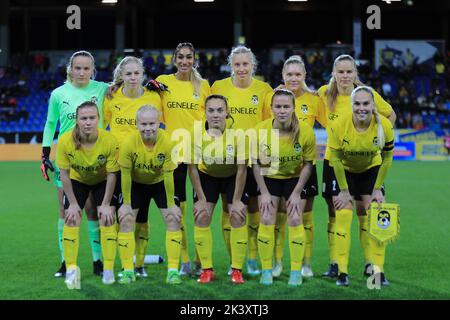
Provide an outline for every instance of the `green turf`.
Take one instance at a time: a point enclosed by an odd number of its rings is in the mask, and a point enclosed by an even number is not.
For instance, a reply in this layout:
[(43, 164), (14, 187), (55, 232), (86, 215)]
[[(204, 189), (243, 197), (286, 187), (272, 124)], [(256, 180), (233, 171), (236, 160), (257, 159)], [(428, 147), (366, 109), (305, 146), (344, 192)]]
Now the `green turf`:
[[(450, 290), (447, 269), (450, 264), (448, 233), (448, 198), (450, 186), (450, 162), (395, 162), (387, 179), (388, 200), (401, 204), (401, 236), (396, 242), (388, 246), (385, 269), (392, 286), (378, 290), (368, 290), (362, 273), (363, 265), (362, 251), (357, 236), (357, 218), (353, 220), (353, 238), (349, 269), (351, 285), (347, 288), (337, 288), (333, 281), (321, 279), (318, 275), (325, 271), (329, 259), (326, 242), (326, 207), (321, 197), (317, 198), (314, 211), (314, 220), (316, 228), (313, 256), (313, 268), (317, 277), (305, 281), (301, 287), (291, 288), (287, 286), (288, 249), (284, 257), (285, 270), (281, 278), (276, 279), (273, 286), (261, 286), (256, 279), (251, 279), (244, 275), (246, 283), (240, 286), (233, 286), (226, 275), (229, 265), (220, 231), (220, 212), (216, 209), (213, 225), (214, 247), (213, 259), (217, 277), (216, 281), (207, 285), (200, 285), (193, 279), (188, 279), (178, 286), (165, 285), (166, 264), (150, 265), (147, 269), (150, 277), (127, 286), (116, 284), (107, 287), (101, 283), (101, 279), (92, 275), (92, 266), (85, 218), (81, 230), (81, 244), (79, 254), (79, 265), (82, 271), (82, 291), (67, 291), (62, 279), (52, 278), (59, 264), (56, 227), (57, 217), (56, 191), (52, 183), (45, 182), (41, 176), (38, 163), (19, 163), (5, 162), (0, 164), (1, 179), (0, 190), (0, 252), (1, 270), (0, 299), (209, 299), (450, 299)], [(165, 255), (164, 240), (164, 227), (158, 212), (152, 206), (149, 253)], [(194, 250), (193, 246), (192, 215), (188, 215), (191, 256)], [(321, 161), (318, 166), (321, 173)]]

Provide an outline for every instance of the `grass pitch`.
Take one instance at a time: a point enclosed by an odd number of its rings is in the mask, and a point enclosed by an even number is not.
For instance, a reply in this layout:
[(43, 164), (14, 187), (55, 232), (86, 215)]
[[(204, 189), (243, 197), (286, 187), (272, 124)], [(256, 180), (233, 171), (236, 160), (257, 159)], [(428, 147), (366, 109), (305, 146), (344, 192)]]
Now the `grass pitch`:
[[(334, 281), (320, 278), (320, 274), (326, 270), (328, 263), (328, 254), (326, 234), (327, 216), (325, 203), (321, 197), (316, 198), (314, 210), (315, 235), (312, 266), (316, 277), (304, 281), (302, 286), (294, 288), (288, 286), (289, 255), (287, 245), (285, 250), (283, 275), (270, 286), (259, 285), (259, 278), (250, 278), (244, 273), (246, 284), (238, 286), (232, 285), (226, 274), (229, 266), (229, 261), (223, 243), (220, 227), (220, 208), (216, 208), (213, 224), (214, 255), (213, 259), (217, 277), (216, 281), (207, 285), (199, 285), (194, 278), (185, 279), (182, 285), (170, 286), (165, 284), (166, 263), (146, 266), (150, 277), (125, 286), (117, 284), (106, 286), (101, 283), (101, 279), (92, 274), (92, 265), (85, 216), (81, 229), (81, 241), (78, 260), (82, 273), (82, 291), (68, 291), (62, 279), (54, 279), (53, 274), (60, 265), (57, 238), (57, 207), (55, 187), (42, 179), (38, 162), (2, 162), (0, 166), (1, 179), (0, 190), (0, 249), (1, 273), (0, 299), (43, 299), (106, 300), (129, 299), (164, 300), (284, 300), (325, 299), (353, 300), (396, 299), (450, 299), (450, 283), (447, 278), (450, 261), (448, 236), (449, 218), (450, 162), (394, 162), (387, 179), (387, 200), (401, 204), (401, 237), (387, 248), (385, 272), (392, 285), (381, 290), (368, 290), (362, 273), (364, 264), (362, 252), (358, 238), (356, 214), (353, 219), (352, 244), (349, 267), (350, 284), (348, 288), (337, 287)], [(156, 207), (152, 205), (150, 216), (150, 237), (148, 253), (165, 255), (164, 226)], [(191, 256), (194, 257), (192, 203), (188, 202), (189, 243)], [(320, 176), (322, 162), (318, 162), (318, 171)], [(118, 256), (115, 271), (119, 270)], [(189, 186), (188, 198), (192, 193)]]

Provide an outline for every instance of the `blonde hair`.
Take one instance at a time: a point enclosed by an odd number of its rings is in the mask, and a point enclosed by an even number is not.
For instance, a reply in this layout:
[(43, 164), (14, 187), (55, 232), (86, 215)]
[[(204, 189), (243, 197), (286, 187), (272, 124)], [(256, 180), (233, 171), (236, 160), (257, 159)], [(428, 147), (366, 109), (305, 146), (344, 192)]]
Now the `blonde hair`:
[(273, 104), (274, 98), (277, 96), (287, 96), (291, 97), (293, 106), (293, 110), (291, 118), (290, 139), (292, 144), (293, 144), (298, 141), (299, 135), (300, 134), (299, 129), (299, 121), (296, 115), (295, 110), (295, 96), (293, 92), (289, 90), (285, 89), (279, 89), (275, 90), (271, 100), (271, 107)]
[(92, 69), (91, 79), (95, 79), (95, 77), (97, 73), (95, 66), (95, 62), (94, 58), (91, 53), (87, 51), (82, 50), (76, 52), (72, 54), (66, 67), (66, 78), (67, 82), (72, 82), (72, 70), (74, 57), (75, 58), (79, 56), (85, 57), (89, 57), (91, 59), (91, 63)]
[(194, 58), (194, 64), (191, 71), (190, 76), (190, 80), (194, 89), (194, 91), (195, 95), (200, 96), (201, 85), (203, 80), (203, 79), (198, 70), (197, 71), (198, 66), (197, 61), (195, 57), (195, 50), (192, 44), (193, 43), (186, 42), (182, 42), (184, 43), (179, 43), (176, 48), (172, 57), (172, 63), (175, 65), (176, 56), (182, 48), (187, 48), (191, 50)]
[(373, 90), (371, 87), (367, 86), (359, 86), (352, 91), (351, 96), (351, 103), (353, 107), (355, 96), (359, 91), (363, 91), (369, 93), (372, 99), (373, 107), (373, 112), (375, 119), (377, 123), (377, 129), (378, 145), (381, 151), (384, 148), (385, 144), (385, 135), (383, 127), (381, 121), (380, 116), (377, 110), (374, 97)]
[(140, 121), (139, 120), (142, 116), (144, 113), (148, 113), (153, 112), (157, 114), (158, 119), (158, 121), (161, 115), (160, 111), (154, 106), (150, 105), (144, 105), (140, 107), (136, 113), (136, 121)]
[[(75, 149), (77, 150), (81, 148), (82, 143), (82, 139), (81, 130), (77, 122), (76, 121), (75, 127), (72, 132), (72, 138), (75, 145)], [(78, 121), (79, 110), (83, 108), (92, 107), (96, 108), (98, 118), (100, 117), (97, 105), (94, 102), (90, 101), (85, 101), (77, 107), (76, 112), (76, 118)]]
[(234, 77), (234, 74), (232, 66), (232, 60), (235, 55), (240, 54), (249, 54), (251, 59), (252, 65), (252, 75), (255, 75), (257, 68), (258, 63), (256, 58), (254, 54), (251, 49), (245, 46), (241, 45), (238, 46), (233, 48), (228, 57), (227, 60), (229, 66), (231, 71), (231, 77)]
[[(283, 73), (285, 72), (285, 68), (289, 65), (294, 64), (298, 64), (303, 70), (306, 75), (306, 70), (304, 62), (300, 55), (294, 55), (292, 56), (291, 56), (284, 62), (282, 72)], [(315, 93), (315, 91), (309, 88), (306, 84), (305, 80), (301, 83), (301, 87), (304, 92)]]
[(331, 78), (328, 84), (326, 92), (328, 108), (334, 113), (336, 101), (339, 94), (336, 80), (334, 74), (336, 67), (337, 63), (343, 61), (351, 61), (354, 67), (356, 73), (356, 77), (354, 83), (353, 83), (356, 87), (365, 85), (359, 80), (358, 73), (356, 63), (353, 57), (346, 54), (338, 56), (334, 61), (333, 66), (333, 73)]
[(142, 72), (142, 76), (144, 77), (144, 68), (143, 61), (139, 58), (132, 56), (126, 56), (120, 61), (116, 67), (113, 72), (113, 81), (112, 85), (120, 86), (122, 85), (124, 81), (122, 77), (123, 70), (126, 65), (130, 63), (135, 63), (138, 65)]

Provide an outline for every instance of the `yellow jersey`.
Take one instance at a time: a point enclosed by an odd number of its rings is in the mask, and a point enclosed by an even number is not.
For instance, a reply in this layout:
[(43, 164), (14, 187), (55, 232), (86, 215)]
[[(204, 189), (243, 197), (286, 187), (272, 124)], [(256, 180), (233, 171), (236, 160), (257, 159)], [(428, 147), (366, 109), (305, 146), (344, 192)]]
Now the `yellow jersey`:
[(119, 157), (119, 162), (122, 173), (126, 173), (130, 174), (133, 181), (143, 184), (154, 184), (160, 182), (164, 179), (164, 171), (173, 171), (178, 165), (172, 161), (171, 153), (172, 151), (172, 143), (168, 134), (168, 133), (161, 129), (158, 129), (156, 143), (150, 150), (144, 143), (139, 131), (135, 131), (126, 137), (120, 148)]
[[(350, 95), (338, 95), (336, 100), (335, 107), (334, 111), (332, 113), (327, 104), (327, 97), (326, 92), (329, 85), (324, 85), (319, 88), (318, 93), (320, 100), (318, 114), (318, 120), (321, 124), (325, 124), (325, 129), (326, 127), (328, 138), (330, 134), (329, 127), (340, 117), (346, 115), (352, 114), (352, 111)], [(386, 102), (376, 91), (372, 90), (372, 92), (374, 95), (374, 101), (377, 108), (378, 113), (385, 117), (389, 117), (393, 111), (393, 110), (389, 103)], [(327, 147), (324, 158), (329, 160), (331, 155), (330, 151)]]
[(167, 86), (169, 91), (164, 91), (162, 94), (162, 101), (163, 121), (165, 125), (165, 129), (170, 135), (175, 130), (179, 128), (190, 130), (193, 126), (195, 121), (201, 121), (205, 113), (205, 100), (211, 93), (209, 83), (205, 80), (202, 81), (199, 94), (198, 95), (194, 93), (194, 89), (190, 81), (183, 81), (177, 80), (174, 74), (169, 75), (160, 75), (155, 79)]
[(263, 81), (253, 78), (251, 85), (247, 88), (239, 88), (233, 85), (231, 77), (229, 77), (224, 79), (215, 81), (211, 88), (212, 94), (219, 94), (225, 96), (227, 99), (230, 113), (234, 120), (233, 128), (244, 129), (254, 128), (256, 124), (270, 117), (270, 104), (266, 106), (266, 95), (272, 92), (270, 85)]
[(120, 145), (124, 139), (129, 133), (137, 130), (136, 123), (136, 113), (139, 108), (144, 105), (150, 105), (161, 111), (161, 99), (158, 93), (153, 91), (149, 91), (145, 89), (143, 95), (137, 98), (130, 98), (124, 95), (122, 91), (123, 87), (122, 85), (113, 95), (112, 99), (105, 98), (103, 105), (105, 128), (109, 125), (111, 133), (115, 136), (119, 144)]
[[(193, 163), (198, 164), (198, 169), (204, 173), (214, 177), (229, 177), (236, 174), (237, 170), (237, 164), (247, 164), (247, 154), (244, 134), (235, 134), (234, 130), (230, 128), (226, 128), (220, 137), (213, 137), (208, 134), (206, 130), (206, 122), (204, 122), (201, 131), (197, 133), (191, 130), (191, 136), (193, 139), (191, 154), (193, 155)], [(194, 135), (198, 133), (198, 137)]]
[[(271, 168), (266, 176), (270, 178), (279, 179), (283, 179), (298, 178), (302, 168), (304, 160), (314, 162), (316, 154), (316, 149), (314, 131), (309, 125), (304, 122), (299, 122), (299, 136), (297, 141), (293, 144), (289, 135), (280, 137), (275, 133), (278, 131), (272, 131), (273, 119), (268, 119), (256, 125), (257, 135), (258, 156), (260, 159), (262, 154), (271, 160)], [(278, 152), (276, 145), (275, 143), (278, 142)], [(272, 139), (278, 139), (275, 142)]]
[(117, 161), (118, 155), (118, 145), (114, 136), (110, 133), (102, 129), (98, 129), (98, 137), (93, 147), (87, 148), (82, 146), (77, 151), (72, 136), (73, 129), (61, 135), (58, 141), (56, 160), (56, 165), (63, 170), (70, 170), (70, 179), (72, 179), (88, 185), (94, 185), (106, 180), (107, 173), (119, 171), (119, 166)]
[[(367, 130), (363, 132), (358, 132), (353, 124), (352, 115), (347, 115), (339, 117), (338, 121), (334, 121), (330, 127), (330, 135), (328, 136), (327, 147), (333, 149), (342, 151), (342, 162), (345, 170), (355, 173), (360, 173), (369, 169), (382, 163), (381, 152), (378, 143), (377, 125), (374, 115)], [(391, 122), (385, 117), (380, 115), (380, 119), (385, 135), (385, 145), (393, 145), (394, 135), (394, 131)]]

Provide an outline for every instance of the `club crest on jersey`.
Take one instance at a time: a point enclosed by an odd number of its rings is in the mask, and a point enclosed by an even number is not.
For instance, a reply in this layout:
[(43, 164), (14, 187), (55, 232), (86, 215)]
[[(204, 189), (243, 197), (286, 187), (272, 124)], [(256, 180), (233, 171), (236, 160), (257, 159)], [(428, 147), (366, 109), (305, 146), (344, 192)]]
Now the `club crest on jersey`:
[(106, 157), (104, 155), (100, 154), (98, 157), (98, 163), (101, 167), (102, 166), (106, 163)]
[(299, 143), (297, 141), (294, 145), (294, 150), (296, 153), (300, 153), (301, 149), (301, 147)]
[(259, 101), (258, 98), (258, 96), (257, 95), (253, 95), (251, 99), (251, 102), (255, 105), (257, 105)]
[(390, 225), (390, 215), (388, 211), (383, 210), (378, 213), (377, 222), (377, 226), (382, 229), (387, 229)]
[(193, 93), (193, 97), (195, 100), (199, 100), (200, 98), (198, 93), (196, 92)]
[(226, 151), (227, 155), (234, 154), (234, 149), (233, 145), (229, 144), (226, 146)]
[(379, 146), (378, 139), (379, 138), (375, 137), (373, 139), (373, 144), (378, 147)]
[(91, 102), (97, 104), (98, 100), (96, 96), (92, 96), (90, 100)]
[(161, 165), (165, 160), (165, 155), (162, 153), (160, 153), (157, 155), (157, 159)]
[(308, 106), (304, 104), (305, 105), (302, 105), (301, 109), (303, 114), (307, 114), (308, 112)]

